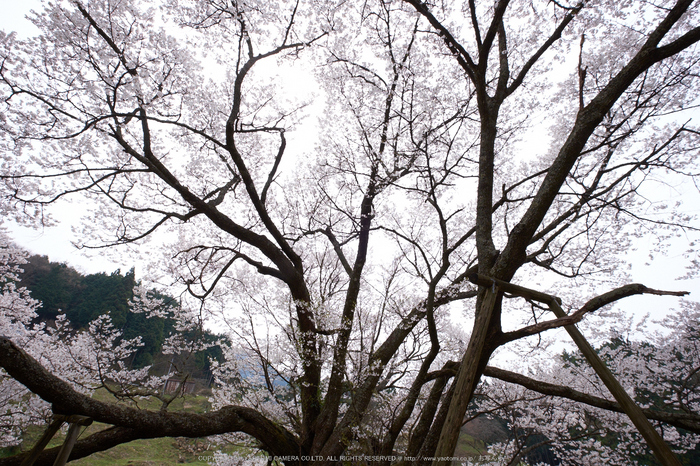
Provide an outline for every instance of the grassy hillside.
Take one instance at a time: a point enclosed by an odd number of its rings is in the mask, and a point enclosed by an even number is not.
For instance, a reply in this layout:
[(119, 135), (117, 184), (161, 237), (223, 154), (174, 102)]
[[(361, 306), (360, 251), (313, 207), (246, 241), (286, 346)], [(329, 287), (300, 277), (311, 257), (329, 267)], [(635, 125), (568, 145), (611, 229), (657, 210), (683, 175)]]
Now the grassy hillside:
[[(133, 441), (70, 463), (77, 466), (166, 466), (177, 464), (208, 465), (208, 460), (218, 451), (225, 453), (243, 455), (247, 453), (237, 446), (212, 444), (206, 439), (168, 438), (153, 439)], [(205, 413), (211, 408), (206, 392), (198, 395), (190, 395), (176, 400), (168, 407), (172, 411), (183, 411)], [(455, 455), (460, 456), (478, 456), (486, 451), (484, 442), (462, 432)], [(22, 446), (22, 451), (28, 451), (36, 444), (46, 426), (34, 426), (26, 433)], [(81, 432), (81, 438), (108, 427), (104, 424), (94, 423)], [(116, 401), (107, 391), (102, 389), (94, 393), (94, 398), (104, 401)], [(47, 448), (59, 446), (63, 443), (65, 436), (65, 429), (52, 439)], [(151, 402), (138, 405), (145, 409), (158, 409), (157, 402)], [(6, 450), (4, 455), (20, 453)], [(0, 457), (4, 456), (0, 449)]]
[[(217, 451), (232, 454), (240, 451), (239, 447), (227, 445), (213, 445), (206, 439), (166, 438), (139, 440), (120, 445), (104, 452), (97, 453), (79, 460), (71, 461), (70, 464), (82, 466), (164, 466), (179, 464), (208, 465), (207, 457), (211, 457)], [(200, 413), (206, 413), (210, 408), (207, 394), (199, 394), (177, 399), (168, 407), (172, 411), (184, 411)], [(35, 445), (41, 436), (46, 426), (33, 426), (27, 432), (21, 446), (21, 451), (28, 451)], [(108, 427), (106, 424), (94, 423), (79, 434), (81, 438)], [(47, 449), (61, 445), (65, 438), (65, 428), (60, 432), (50, 442)], [(94, 393), (94, 398), (104, 401), (116, 401), (107, 391), (102, 389)], [(0, 457), (14, 455), (20, 452), (15, 449), (0, 449)], [(156, 401), (138, 405), (146, 409), (159, 409)]]

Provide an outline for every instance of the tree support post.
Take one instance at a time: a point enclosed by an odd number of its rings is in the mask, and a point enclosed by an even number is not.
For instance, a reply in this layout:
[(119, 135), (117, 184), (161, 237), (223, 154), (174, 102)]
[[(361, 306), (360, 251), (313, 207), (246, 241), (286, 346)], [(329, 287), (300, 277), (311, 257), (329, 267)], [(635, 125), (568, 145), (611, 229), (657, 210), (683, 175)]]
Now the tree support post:
[[(665, 466), (682, 466), (668, 445), (654, 428), (637, 404), (631, 398), (599, 356), (573, 323), (564, 327), (588, 362), (592, 367), (643, 437), (660, 463)], [(557, 318), (564, 318), (568, 316), (560, 305), (561, 299), (557, 297), (489, 277), (478, 274), (474, 274), (468, 278), (472, 282), (482, 286), (497, 286), (505, 292), (509, 293), (546, 304)]]
[(64, 422), (68, 422), (70, 426), (65, 440), (54, 463), (54, 466), (65, 466), (72, 449), (76, 442), (80, 431), (80, 427), (91, 425), (93, 421), (89, 417), (77, 415), (65, 416), (67, 415), (54, 415), (51, 423), (47, 428), (41, 438), (21, 464), (21, 466), (32, 466), (52, 438)]
[[(568, 325), (564, 327), (574, 341), (581, 352), (627, 415), (644, 438), (658, 460), (665, 466), (682, 466), (668, 445), (654, 428), (641, 409), (628, 394), (614, 376), (610, 370), (580, 332), (575, 325)], [(558, 318), (566, 317), (567, 315), (556, 300), (552, 300), (548, 305)]]
[(432, 464), (434, 466), (452, 464), (452, 456), (455, 450), (466, 410), (472, 394), (479, 380), (477, 372), (486, 341), (487, 333), (499, 292), (499, 286), (495, 283), (491, 283), (487, 289), (480, 308), (476, 316), (472, 334), (469, 343), (459, 367), (454, 387), (454, 391), (440, 435)]

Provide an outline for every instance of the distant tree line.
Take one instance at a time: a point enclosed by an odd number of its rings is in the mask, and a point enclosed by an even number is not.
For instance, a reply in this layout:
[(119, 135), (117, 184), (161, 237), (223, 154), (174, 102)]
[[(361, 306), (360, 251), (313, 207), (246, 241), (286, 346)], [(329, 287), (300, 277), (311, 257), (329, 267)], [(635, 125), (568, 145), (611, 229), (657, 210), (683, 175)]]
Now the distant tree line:
[[(153, 365), (156, 372), (166, 372), (169, 368), (173, 359), (161, 354), (162, 347), (166, 338), (176, 332), (174, 319), (167, 317), (148, 317), (144, 314), (132, 312), (129, 305), (134, 293), (134, 288), (138, 283), (135, 278), (135, 269), (131, 269), (123, 275), (120, 268), (110, 274), (102, 273), (84, 275), (64, 263), (51, 262), (47, 256), (33, 255), (28, 258), (28, 263), (23, 264), (22, 285), (29, 289), (33, 298), (43, 303), (37, 312), (39, 321), (52, 321), (60, 314), (65, 314), (72, 327), (77, 330), (85, 329), (90, 322), (102, 315), (109, 315), (114, 326), (122, 331), (124, 340), (140, 337), (143, 344), (135, 354), (130, 362), (131, 367), (136, 368)], [(178, 361), (179, 366), (186, 365), (193, 377), (208, 378), (210, 374), (210, 358), (222, 360), (222, 350), (217, 344), (205, 350), (196, 352), (189, 357), (187, 361)], [(214, 343), (222, 337), (204, 330), (197, 337), (205, 343)], [(153, 290), (154, 296), (163, 299), (168, 307), (178, 307), (177, 300)]]

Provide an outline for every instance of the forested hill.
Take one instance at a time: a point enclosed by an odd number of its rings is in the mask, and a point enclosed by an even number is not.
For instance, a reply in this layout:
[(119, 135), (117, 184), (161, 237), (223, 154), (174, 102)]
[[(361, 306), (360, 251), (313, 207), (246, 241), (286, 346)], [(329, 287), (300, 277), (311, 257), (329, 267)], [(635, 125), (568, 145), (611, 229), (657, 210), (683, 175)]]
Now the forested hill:
[[(166, 337), (175, 331), (173, 319), (155, 317), (147, 318), (145, 314), (131, 312), (129, 306), (136, 280), (133, 268), (122, 275), (121, 270), (117, 270), (110, 274), (103, 273), (84, 275), (63, 263), (50, 262), (47, 256), (34, 255), (28, 258), (28, 263), (21, 265), (24, 272), (21, 277), (22, 285), (29, 289), (33, 298), (42, 302), (42, 306), (37, 311), (40, 320), (46, 321), (53, 320), (60, 313), (64, 313), (73, 328), (78, 329), (86, 328), (90, 322), (101, 315), (108, 314), (111, 318), (114, 327), (121, 330), (124, 338), (129, 339), (140, 336), (144, 345), (137, 351), (131, 363), (133, 368), (161, 362), (167, 371), (167, 362), (159, 358), (163, 343)], [(221, 349), (217, 346), (199, 354), (192, 355), (190, 366), (195, 376), (206, 377), (209, 370), (208, 357), (220, 358)], [(202, 337), (210, 343), (221, 338), (205, 330)], [(179, 305), (175, 299), (154, 292), (172, 306)]]
[(133, 268), (122, 276), (120, 269), (108, 275), (104, 273), (84, 275), (63, 263), (50, 262), (47, 256), (34, 255), (28, 258), (28, 263), (23, 265), (22, 284), (30, 290), (33, 298), (42, 302), (42, 307), (37, 311), (41, 319), (53, 319), (62, 310), (75, 328), (84, 328), (97, 317), (104, 314), (110, 314), (115, 327), (122, 328), (126, 322), (129, 307), (128, 303), (133, 295), (133, 289), (136, 283)]

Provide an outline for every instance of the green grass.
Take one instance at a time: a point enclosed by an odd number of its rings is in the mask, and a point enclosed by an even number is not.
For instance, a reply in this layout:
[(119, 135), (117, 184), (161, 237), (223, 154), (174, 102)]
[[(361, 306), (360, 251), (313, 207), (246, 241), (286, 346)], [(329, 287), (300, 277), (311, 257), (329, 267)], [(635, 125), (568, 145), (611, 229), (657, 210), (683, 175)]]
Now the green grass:
[(487, 448), (484, 442), (469, 435), (462, 432), (459, 437), (454, 456), (479, 456), (486, 453)]
[[(204, 394), (200, 395), (187, 395), (184, 397), (178, 397), (169, 405), (168, 410), (176, 412), (179, 411), (185, 411), (199, 413), (203, 413), (207, 412), (211, 409), (211, 405), (208, 400), (208, 395)], [(102, 388), (95, 391), (92, 397), (97, 400), (110, 403), (117, 402), (140, 409), (159, 410), (161, 406), (160, 400), (150, 398), (136, 402), (129, 400), (118, 400), (110, 393), (106, 389)]]
[[(217, 451), (232, 453), (237, 452), (237, 447), (212, 445), (205, 439), (165, 438), (137, 440), (117, 446), (103, 452), (99, 452), (79, 460), (71, 461), (74, 465), (117, 466), (155, 466), (181, 464), (207, 465), (206, 457), (211, 457)], [(198, 413), (207, 413), (211, 408), (207, 395), (188, 395), (172, 402), (168, 409), (173, 412), (182, 411)], [(29, 451), (37, 443), (47, 426), (30, 426), (24, 436), (20, 451)], [(79, 438), (83, 438), (110, 426), (96, 422), (82, 431)], [(93, 398), (105, 402), (115, 402), (117, 401), (106, 389), (100, 389), (93, 394)], [(158, 410), (161, 405), (159, 400), (139, 400), (138, 409)], [(65, 438), (64, 432), (59, 432), (50, 442), (47, 449), (61, 445)], [(14, 455), (20, 453), (17, 448), (0, 449), (0, 457)], [(120, 401), (120, 403), (136, 407), (134, 401)]]
[(164, 466), (178, 464), (206, 465), (208, 461), (199, 461), (198, 457), (212, 456), (217, 449), (201, 451), (194, 453), (185, 451), (177, 447), (184, 441), (195, 445), (195, 439), (186, 439), (158, 438), (159, 439), (139, 440), (120, 445), (104, 452), (97, 453), (85, 458), (70, 463), (75, 465), (116, 466)]

